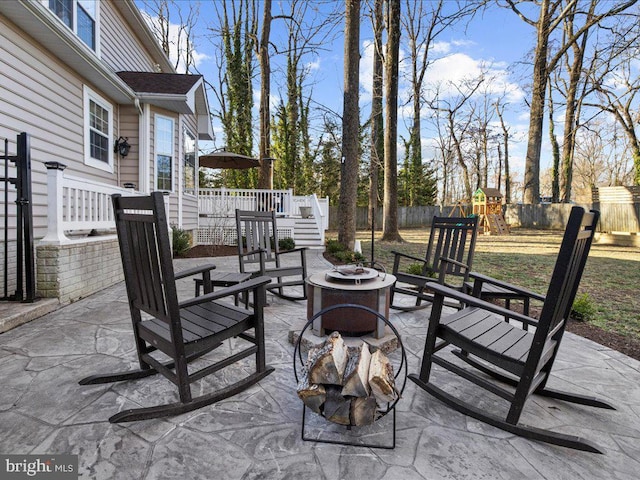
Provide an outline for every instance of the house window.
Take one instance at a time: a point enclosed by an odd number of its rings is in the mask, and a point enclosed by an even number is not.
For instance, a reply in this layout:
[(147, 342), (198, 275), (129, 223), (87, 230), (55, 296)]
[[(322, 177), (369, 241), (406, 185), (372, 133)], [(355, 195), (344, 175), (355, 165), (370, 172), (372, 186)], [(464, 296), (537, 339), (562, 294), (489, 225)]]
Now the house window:
[(111, 146), (111, 140), (113, 137), (113, 108), (111, 104), (92, 90), (85, 86), (84, 89), (84, 113), (85, 133), (84, 137), (85, 147), (85, 164), (98, 168), (112, 172), (113, 170), (113, 154)]
[(195, 161), (196, 157), (196, 143), (195, 136), (189, 132), (185, 127), (183, 130), (183, 190), (185, 194), (190, 194), (195, 195), (196, 175)]
[(98, 3), (94, 0), (49, 0), (49, 9), (86, 44), (93, 50), (97, 50), (96, 38), (97, 14)]
[(156, 176), (156, 190), (172, 191), (172, 169), (174, 149), (174, 123), (173, 119), (156, 115), (155, 120), (155, 150), (156, 166), (155, 170)]

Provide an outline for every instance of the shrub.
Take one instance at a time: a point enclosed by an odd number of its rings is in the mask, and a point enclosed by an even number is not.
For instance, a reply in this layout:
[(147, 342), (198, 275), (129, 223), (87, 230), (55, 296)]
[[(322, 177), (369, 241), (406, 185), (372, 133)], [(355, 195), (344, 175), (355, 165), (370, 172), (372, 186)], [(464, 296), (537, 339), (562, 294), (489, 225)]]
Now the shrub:
[(597, 311), (595, 306), (592, 300), (586, 292), (576, 297), (572, 307), (571, 316), (574, 320), (579, 321), (587, 321), (593, 318)]
[(428, 277), (433, 278), (437, 275), (429, 266), (424, 274), (422, 270), (424, 264), (416, 262), (411, 264), (406, 267), (405, 271), (409, 274), (423, 276), (421, 275), (425, 275)]
[(347, 251), (347, 247), (336, 240), (334, 239), (328, 239), (326, 243), (326, 249), (327, 253), (334, 255), (338, 252), (343, 252)]
[(180, 256), (186, 252), (190, 248), (191, 242), (191, 238), (190, 233), (182, 229), (176, 227), (172, 227), (173, 249), (173, 253), (174, 257)]
[(365, 261), (366, 259), (361, 253), (347, 250), (344, 250), (333, 253), (334, 258), (342, 262), (347, 263), (360, 263)]
[(286, 238), (279, 239), (278, 245), (281, 250), (291, 250), (295, 248), (295, 243), (294, 239), (290, 237), (286, 237)]

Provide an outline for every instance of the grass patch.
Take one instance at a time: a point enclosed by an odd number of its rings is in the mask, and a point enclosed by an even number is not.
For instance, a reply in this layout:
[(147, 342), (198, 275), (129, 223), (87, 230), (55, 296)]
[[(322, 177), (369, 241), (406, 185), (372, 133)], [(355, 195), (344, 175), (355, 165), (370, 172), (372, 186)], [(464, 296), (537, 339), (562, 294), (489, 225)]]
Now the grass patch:
[[(586, 321), (594, 326), (640, 340), (640, 311), (636, 308), (640, 283), (640, 248), (606, 245), (593, 243), (577, 296), (586, 294), (595, 310)], [(525, 287), (542, 294), (546, 292), (562, 238), (562, 232), (515, 229), (508, 236), (479, 236), (476, 245), (473, 270)], [(421, 257), (425, 255), (428, 238), (428, 228), (400, 230), (405, 243), (375, 241), (375, 260), (391, 270), (393, 263), (393, 250)], [(368, 259), (371, 251), (370, 232), (362, 231), (355, 237), (362, 241), (362, 251)]]

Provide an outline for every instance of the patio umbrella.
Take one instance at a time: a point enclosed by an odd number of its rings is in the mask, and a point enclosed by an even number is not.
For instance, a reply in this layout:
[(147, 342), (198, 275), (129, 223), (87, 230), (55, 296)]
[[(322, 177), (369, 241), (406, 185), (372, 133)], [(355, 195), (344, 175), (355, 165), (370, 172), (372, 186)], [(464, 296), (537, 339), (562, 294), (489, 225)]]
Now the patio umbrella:
[(199, 167), (229, 169), (246, 169), (255, 167), (260, 165), (260, 160), (240, 154), (226, 151), (221, 151), (205, 155), (199, 156)]

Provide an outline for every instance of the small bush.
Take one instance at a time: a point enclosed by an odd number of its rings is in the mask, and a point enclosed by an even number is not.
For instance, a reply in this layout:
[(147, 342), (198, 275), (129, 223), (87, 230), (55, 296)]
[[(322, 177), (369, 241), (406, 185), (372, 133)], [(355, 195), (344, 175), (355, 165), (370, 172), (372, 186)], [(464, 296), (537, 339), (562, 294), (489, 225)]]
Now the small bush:
[(286, 238), (279, 239), (278, 245), (281, 250), (291, 250), (295, 248), (295, 243), (294, 239), (290, 237), (286, 237)]
[(342, 262), (347, 263), (360, 263), (365, 261), (366, 259), (361, 253), (347, 250), (344, 250), (333, 253), (334, 258)]
[(343, 252), (347, 251), (347, 247), (336, 240), (334, 239), (328, 239), (326, 243), (326, 249), (327, 253), (334, 255), (339, 252)]
[(174, 257), (180, 256), (186, 252), (190, 248), (191, 242), (191, 238), (190, 233), (182, 229), (176, 227), (172, 227), (173, 249), (173, 253)]
[(429, 266), (424, 274), (422, 270), (424, 264), (415, 262), (409, 265), (405, 268), (406, 273), (414, 275), (421, 275), (419, 276), (425, 275), (428, 277), (433, 278), (437, 275), (435, 273)]
[(576, 297), (572, 307), (571, 316), (574, 320), (579, 321), (587, 321), (595, 317), (597, 311), (595, 306), (592, 300), (586, 292)]

